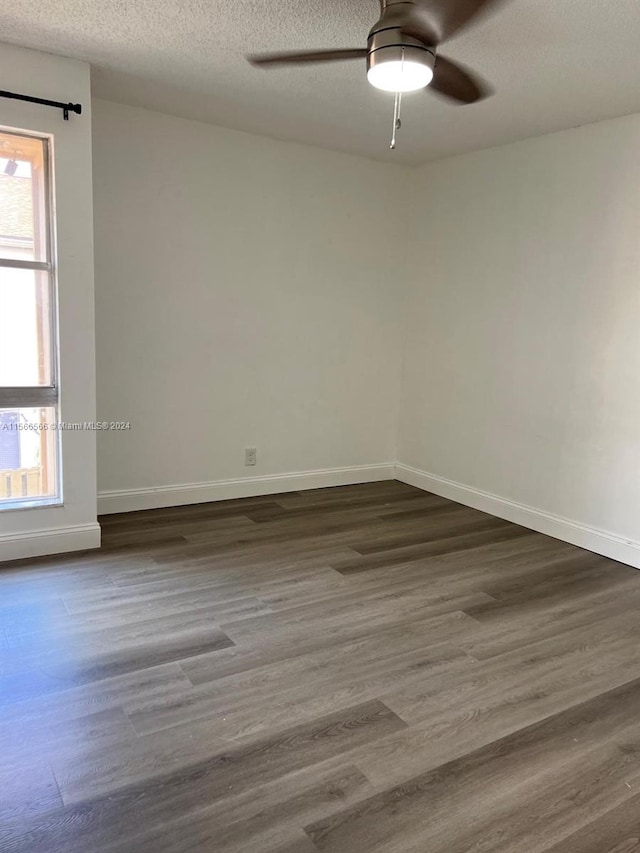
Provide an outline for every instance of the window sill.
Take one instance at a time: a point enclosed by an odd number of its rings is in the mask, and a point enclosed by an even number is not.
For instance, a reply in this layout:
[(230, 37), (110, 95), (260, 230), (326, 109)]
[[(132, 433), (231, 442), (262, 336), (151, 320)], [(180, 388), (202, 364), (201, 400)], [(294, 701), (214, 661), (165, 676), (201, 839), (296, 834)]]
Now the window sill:
[(59, 497), (36, 499), (31, 498), (21, 499), (0, 500), (0, 514), (7, 512), (25, 510), (44, 509), (63, 506), (63, 500)]

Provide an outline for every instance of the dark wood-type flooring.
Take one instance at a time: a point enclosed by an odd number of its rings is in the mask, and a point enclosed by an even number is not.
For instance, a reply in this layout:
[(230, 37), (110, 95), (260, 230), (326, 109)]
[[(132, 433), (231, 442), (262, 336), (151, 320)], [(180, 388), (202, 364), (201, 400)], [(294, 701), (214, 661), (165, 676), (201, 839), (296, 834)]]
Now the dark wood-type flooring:
[(530, 853), (629, 853), (640, 850), (640, 575), (639, 571), (395, 481), (104, 517), (102, 550), (0, 567), (0, 849), (5, 853)]

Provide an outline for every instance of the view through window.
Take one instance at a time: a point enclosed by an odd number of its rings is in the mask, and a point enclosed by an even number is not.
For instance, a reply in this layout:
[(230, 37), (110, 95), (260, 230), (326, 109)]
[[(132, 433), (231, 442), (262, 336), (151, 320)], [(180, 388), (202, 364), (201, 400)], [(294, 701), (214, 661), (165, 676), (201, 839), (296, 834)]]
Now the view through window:
[(55, 281), (52, 254), (52, 224), (50, 147), (48, 139), (0, 130), (0, 509), (18, 508), (26, 505), (56, 503), (60, 497), (60, 467), (58, 463), (58, 402)]

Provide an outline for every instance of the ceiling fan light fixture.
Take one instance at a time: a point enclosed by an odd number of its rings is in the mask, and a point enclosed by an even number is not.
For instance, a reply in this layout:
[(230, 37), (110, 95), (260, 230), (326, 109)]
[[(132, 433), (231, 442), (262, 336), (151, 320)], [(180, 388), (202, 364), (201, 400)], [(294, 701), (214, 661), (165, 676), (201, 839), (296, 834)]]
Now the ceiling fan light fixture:
[(367, 73), (368, 81), (375, 87), (386, 92), (410, 92), (425, 88), (433, 80), (433, 71), (427, 66), (414, 62), (393, 60), (371, 67)]
[(426, 50), (420, 49), (390, 46), (374, 50), (369, 56), (367, 77), (370, 84), (383, 91), (405, 93), (419, 90), (424, 88), (430, 84), (433, 78), (433, 71), (435, 59), (434, 54)]

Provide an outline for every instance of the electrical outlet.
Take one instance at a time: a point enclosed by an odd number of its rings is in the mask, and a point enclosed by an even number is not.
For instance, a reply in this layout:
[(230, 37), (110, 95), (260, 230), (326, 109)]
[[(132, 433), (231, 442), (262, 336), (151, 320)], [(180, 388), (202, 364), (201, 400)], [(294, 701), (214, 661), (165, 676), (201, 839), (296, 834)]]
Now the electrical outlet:
[(248, 447), (250, 448), (245, 448), (245, 466), (255, 466), (257, 462), (257, 448), (253, 447)]

